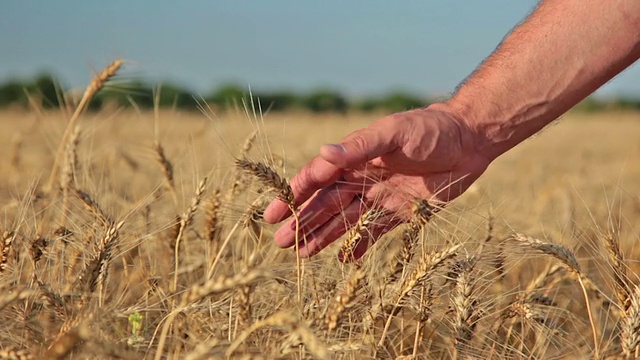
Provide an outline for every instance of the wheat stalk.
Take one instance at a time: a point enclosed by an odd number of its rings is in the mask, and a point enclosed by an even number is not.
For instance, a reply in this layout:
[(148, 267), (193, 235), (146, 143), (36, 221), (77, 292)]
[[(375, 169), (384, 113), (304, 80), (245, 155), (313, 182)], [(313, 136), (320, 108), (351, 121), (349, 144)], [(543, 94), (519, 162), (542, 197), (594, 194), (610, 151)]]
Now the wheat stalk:
[(186, 228), (190, 225), (201, 201), (203, 195), (206, 189), (207, 179), (206, 177), (201, 180), (197, 188), (195, 196), (193, 198), (190, 206), (186, 212), (180, 219), (180, 226), (175, 240), (174, 259), (175, 266), (174, 269), (174, 282), (171, 290), (176, 291), (178, 282), (179, 272), (179, 256), (180, 244)]
[(199, 301), (211, 295), (228, 291), (237, 287), (249, 285), (260, 279), (270, 278), (271, 274), (265, 272), (260, 270), (245, 270), (232, 277), (227, 277), (223, 276), (214, 280), (210, 280), (192, 287), (182, 295), (182, 299), (178, 308), (169, 314), (162, 328), (154, 360), (158, 360), (162, 359), (164, 347), (169, 330), (176, 316), (183, 311), (188, 305)]
[(230, 344), (225, 353), (226, 357), (231, 357), (238, 347), (254, 332), (258, 329), (267, 326), (280, 327), (286, 329), (289, 333), (297, 335), (311, 355), (316, 359), (329, 359), (329, 354), (325, 346), (323, 346), (307, 325), (295, 317), (285, 312), (279, 312), (264, 319), (256, 322), (242, 333)]
[(85, 91), (79, 103), (70, 119), (64, 132), (57, 150), (50, 176), (45, 188), (48, 191), (52, 189), (59, 170), (59, 165), (62, 160), (63, 153), (68, 140), (67, 140), (75, 126), (78, 119), (89, 103), (92, 98), (102, 89), (107, 81), (117, 74), (117, 73), (123, 64), (123, 59), (117, 59), (105, 68), (92, 79)]

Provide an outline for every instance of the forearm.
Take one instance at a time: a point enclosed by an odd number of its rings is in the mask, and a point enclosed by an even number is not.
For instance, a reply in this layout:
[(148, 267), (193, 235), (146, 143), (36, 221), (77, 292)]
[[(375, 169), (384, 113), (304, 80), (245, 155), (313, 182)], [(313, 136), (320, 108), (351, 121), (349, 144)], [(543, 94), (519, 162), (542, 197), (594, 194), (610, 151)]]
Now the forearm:
[(548, 0), (543, 2), (535, 12), (506, 38), (500, 46), (459, 89), (445, 105), (460, 116), (478, 135), (476, 146), (490, 161), (535, 133), (579, 102), (640, 57), (640, 0)]

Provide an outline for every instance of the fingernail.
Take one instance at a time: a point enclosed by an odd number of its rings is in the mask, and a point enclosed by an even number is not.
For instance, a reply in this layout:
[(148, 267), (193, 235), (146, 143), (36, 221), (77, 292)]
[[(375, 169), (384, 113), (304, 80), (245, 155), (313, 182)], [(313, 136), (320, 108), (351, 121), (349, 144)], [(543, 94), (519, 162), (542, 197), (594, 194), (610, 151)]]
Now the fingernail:
[(345, 147), (341, 144), (328, 144), (324, 145), (326, 146), (337, 152), (341, 153), (345, 153), (346, 151)]

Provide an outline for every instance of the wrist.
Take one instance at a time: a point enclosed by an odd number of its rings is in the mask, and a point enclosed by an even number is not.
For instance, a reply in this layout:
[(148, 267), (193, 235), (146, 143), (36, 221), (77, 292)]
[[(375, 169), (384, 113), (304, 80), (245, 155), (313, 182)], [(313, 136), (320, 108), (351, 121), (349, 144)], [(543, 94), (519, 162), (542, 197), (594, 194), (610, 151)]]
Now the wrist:
[(471, 108), (466, 108), (457, 103), (449, 101), (435, 103), (429, 106), (427, 110), (446, 113), (451, 120), (456, 124), (460, 135), (460, 143), (464, 153), (468, 155), (480, 156), (486, 160), (487, 164), (492, 162), (497, 156), (490, 151), (491, 145), (491, 141), (478, 125)]

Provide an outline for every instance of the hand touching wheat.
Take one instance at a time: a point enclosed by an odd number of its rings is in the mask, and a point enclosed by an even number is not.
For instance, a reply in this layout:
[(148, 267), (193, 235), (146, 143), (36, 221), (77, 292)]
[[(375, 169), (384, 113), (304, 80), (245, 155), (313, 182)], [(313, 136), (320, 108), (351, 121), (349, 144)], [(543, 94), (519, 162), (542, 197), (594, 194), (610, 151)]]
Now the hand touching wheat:
[[(291, 181), (296, 205), (302, 205), (299, 215), (299, 231), (297, 235), (295, 219), (291, 219), (282, 225), (275, 235), (276, 243), (282, 247), (291, 247), (299, 240), (300, 256), (311, 256), (322, 250), (346, 232), (357, 222), (361, 215), (373, 207), (384, 210), (354, 250), (353, 256), (358, 259), (378, 237), (409, 218), (412, 199), (419, 198), (440, 202), (448, 202), (461, 194), (481, 175), (490, 162), (476, 151), (474, 135), (464, 121), (449, 112), (441, 103), (427, 108), (391, 115), (347, 136), (340, 144), (324, 145), (320, 151), (320, 155), (307, 164)], [(282, 221), (291, 215), (288, 205), (279, 200), (274, 200), (264, 213), (265, 221), (272, 223)]]

